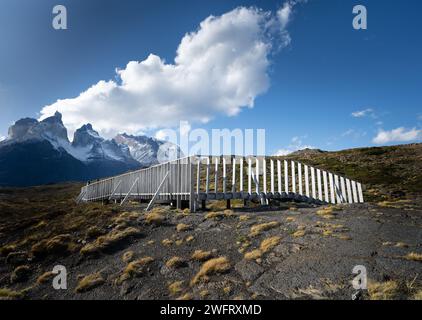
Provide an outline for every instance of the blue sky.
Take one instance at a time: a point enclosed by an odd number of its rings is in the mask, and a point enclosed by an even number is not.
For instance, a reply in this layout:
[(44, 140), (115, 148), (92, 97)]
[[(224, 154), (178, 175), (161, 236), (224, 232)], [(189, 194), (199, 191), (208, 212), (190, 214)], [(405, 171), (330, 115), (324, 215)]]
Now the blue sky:
[[(293, 7), (287, 28), (290, 44), (268, 55), (269, 64), (265, 69), (270, 85), (264, 90), (253, 88), (256, 95), (253, 108), (242, 108), (234, 117), (216, 111), (207, 123), (199, 123), (194, 119), (177, 119), (190, 121), (192, 128), (266, 128), (266, 149), (268, 154), (309, 146), (330, 150), (335, 150), (355, 147), (407, 143), (421, 140), (422, 114), (422, 43), (420, 33), (422, 29), (422, 3), (418, 1), (309, 0)], [(3, 0), (0, 5), (0, 136), (6, 136), (9, 125), (21, 117), (39, 117), (43, 107), (54, 104), (58, 99), (74, 98), (101, 80), (116, 80), (116, 68), (124, 69), (129, 61), (144, 61), (151, 52), (167, 63), (174, 64), (177, 49), (186, 33), (198, 30), (200, 23), (210, 15), (218, 17), (240, 6), (253, 6), (275, 13), (285, 1), (242, 1), (228, 0), (198, 1), (87, 1), (79, 0), (57, 1)], [(64, 4), (68, 11), (68, 30), (57, 31), (51, 27), (52, 9), (55, 4)], [(368, 30), (352, 29), (352, 7), (358, 4), (364, 4), (368, 10)], [(142, 131), (153, 135), (160, 127), (155, 124), (153, 128), (144, 127)], [(278, 37), (272, 44), (276, 46), (281, 41)]]

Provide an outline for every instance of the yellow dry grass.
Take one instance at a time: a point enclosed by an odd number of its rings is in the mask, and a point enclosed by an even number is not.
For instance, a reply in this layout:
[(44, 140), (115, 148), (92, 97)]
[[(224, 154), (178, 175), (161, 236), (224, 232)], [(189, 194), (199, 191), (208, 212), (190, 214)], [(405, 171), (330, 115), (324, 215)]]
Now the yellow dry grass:
[(192, 294), (188, 293), (186, 293), (176, 299), (177, 300), (191, 300), (193, 299)]
[(413, 299), (416, 300), (420, 300), (418, 301), (422, 300), (422, 289), (419, 290), (414, 294)]
[(54, 277), (56, 275), (51, 271), (49, 271), (44, 273), (37, 278), (37, 284), (44, 284), (51, 281)]
[(239, 221), (246, 221), (250, 219), (251, 218), (247, 215), (240, 215), (239, 217)]
[(122, 274), (118, 280), (118, 284), (124, 281), (133, 277), (140, 276), (145, 272), (145, 267), (155, 260), (151, 257), (147, 256), (133, 261), (128, 264), (124, 270)]
[(97, 273), (91, 274), (84, 277), (79, 281), (77, 287), (75, 288), (75, 292), (80, 293), (88, 291), (104, 283), (105, 281), (101, 274), (99, 272)]
[(50, 254), (62, 254), (71, 251), (72, 246), (71, 245), (71, 236), (68, 234), (61, 234), (48, 239), (44, 239), (32, 246), (31, 252), (34, 257), (44, 256)]
[(21, 291), (17, 291), (6, 288), (0, 288), (0, 300), (3, 299), (11, 300), (16, 299), (20, 299), (24, 297), (24, 293)]
[(210, 212), (205, 215), (205, 219), (214, 219), (221, 218), (225, 216), (223, 212)]
[(128, 227), (123, 230), (118, 230), (114, 229), (109, 233), (103, 236), (98, 237), (94, 242), (85, 245), (79, 252), (83, 255), (87, 255), (100, 252), (130, 237), (138, 235), (141, 232), (136, 228), (132, 227)]
[(184, 281), (176, 281), (172, 283), (168, 286), (169, 293), (173, 296), (175, 296), (181, 293), (183, 290)]
[(301, 237), (303, 237), (305, 234), (305, 230), (298, 230), (291, 235), (296, 238)]
[(297, 220), (293, 217), (287, 217), (286, 220), (286, 222), (293, 222)]
[(373, 281), (369, 281), (368, 286), (368, 293), (371, 300), (390, 300), (394, 299), (397, 295), (398, 291), (398, 286), (397, 282), (393, 281), (381, 282), (383, 283)]
[(192, 227), (190, 225), (182, 223), (181, 223), (176, 226), (176, 230), (179, 232), (183, 232), (188, 230)]
[(172, 268), (178, 268), (184, 265), (185, 264), (185, 260), (183, 258), (176, 256), (175, 256), (171, 258), (165, 263), (167, 267)]
[(264, 231), (266, 231), (279, 226), (279, 222), (275, 221), (271, 221), (271, 222), (259, 224), (252, 226), (250, 230), (250, 236), (253, 237), (254, 237), (260, 234)]
[(163, 245), (165, 246), (169, 246), (174, 243), (173, 242), (173, 241), (169, 239), (163, 239), (162, 242)]
[(146, 214), (145, 219), (146, 223), (151, 224), (157, 225), (157, 226), (162, 224), (165, 219), (165, 218), (161, 213), (156, 211), (153, 211)]
[(122, 261), (126, 263), (130, 262), (133, 258), (134, 254), (134, 252), (130, 250), (130, 251), (125, 252), (122, 256)]
[(202, 265), (199, 271), (191, 281), (191, 285), (193, 285), (197, 283), (202, 279), (207, 279), (209, 275), (221, 273), (228, 271), (231, 267), (229, 260), (226, 257), (222, 256), (223, 257), (214, 258), (207, 261)]
[(245, 253), (244, 258), (247, 260), (254, 260), (259, 259), (262, 255), (262, 251), (260, 249), (256, 249)]
[(194, 240), (194, 237), (191, 235), (190, 235), (186, 237), (185, 240), (186, 242), (190, 242)]
[(405, 257), (404, 255), (404, 259), (411, 261), (420, 261), (421, 263), (422, 259), (422, 254), (417, 253), (413, 252), (408, 253)]
[(211, 251), (197, 250), (195, 250), (192, 255), (191, 258), (193, 260), (199, 261), (203, 261), (208, 259), (210, 258), (212, 254)]
[(281, 238), (279, 236), (275, 236), (263, 240), (260, 245), (260, 250), (264, 253), (265, 253), (269, 251), (280, 243)]

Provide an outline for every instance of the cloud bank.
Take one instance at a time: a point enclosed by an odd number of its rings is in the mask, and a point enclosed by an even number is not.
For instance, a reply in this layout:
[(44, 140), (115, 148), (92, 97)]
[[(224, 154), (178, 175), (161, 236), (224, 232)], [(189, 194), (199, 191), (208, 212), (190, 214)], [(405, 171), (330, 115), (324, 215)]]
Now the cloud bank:
[(292, 10), (297, 1), (288, 1), (275, 13), (263, 11), (257, 8), (240, 7), (220, 16), (211, 16), (202, 21), (198, 29), (185, 35), (178, 46), (174, 63), (167, 63), (157, 55), (151, 54), (143, 61), (130, 61), (125, 68), (116, 70), (118, 80), (101, 80), (74, 98), (60, 100), (41, 109), (40, 121), (57, 111), (63, 113), (63, 120), (70, 134), (83, 124), (90, 121), (103, 136), (110, 137), (119, 132), (137, 133), (144, 130), (177, 126), (180, 120), (186, 120), (192, 123), (206, 123), (219, 114), (230, 116), (236, 115), (244, 108), (252, 108), (257, 96), (266, 92), (270, 84), (268, 72), (271, 52), (289, 44), (290, 38), (286, 28), (291, 18)]
[(372, 142), (376, 144), (383, 144), (395, 142), (409, 142), (418, 140), (422, 140), (422, 130), (414, 128), (410, 129), (405, 129), (404, 127), (400, 127), (390, 131), (380, 130), (376, 136), (374, 137)]

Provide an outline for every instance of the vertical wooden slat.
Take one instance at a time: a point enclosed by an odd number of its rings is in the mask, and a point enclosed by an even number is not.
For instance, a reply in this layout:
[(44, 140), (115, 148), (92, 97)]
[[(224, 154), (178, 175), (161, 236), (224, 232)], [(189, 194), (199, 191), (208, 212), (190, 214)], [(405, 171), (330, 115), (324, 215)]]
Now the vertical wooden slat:
[(275, 193), (274, 180), (274, 161), (272, 158), (270, 161), (270, 166), (271, 182), (271, 186), (270, 184), (271, 189), (271, 193), (273, 194)]
[(265, 195), (267, 192), (267, 178), (266, 171), (267, 173), (266, 166), (266, 160), (264, 156), (263, 159), (263, 169), (262, 167), (263, 173), (263, 191)]
[(235, 193), (236, 191), (236, 159), (234, 156), (232, 159), (232, 192)]
[(336, 197), (336, 202), (338, 203), (342, 203), (341, 193), (340, 188), (339, 181), (339, 177), (338, 175), (334, 175), (334, 185)]
[(315, 178), (315, 168), (313, 167), (311, 167), (311, 177), (312, 193), (312, 198), (315, 199), (316, 199), (316, 195)]
[(225, 156), (222, 157), (223, 165), (223, 192), (225, 195), (226, 191), (227, 174), (226, 169), (227, 171), (226, 166), (226, 160)]
[(219, 158), (217, 157), (214, 158), (215, 162), (215, 170), (214, 174), (215, 182), (215, 193), (219, 192), (218, 191), (218, 174)]
[(255, 181), (256, 193), (260, 194), (259, 193), (259, 157), (257, 157), (256, 160), (256, 164)]
[(239, 160), (239, 168), (240, 174), (239, 191), (242, 192), (243, 192), (243, 180), (244, 176), (243, 171), (243, 157), (240, 157)]
[(362, 203), (364, 202), (362, 187), (361, 183), (357, 183), (358, 194), (359, 198), (359, 202)]
[(208, 156), (207, 155), (206, 171), (206, 192), (208, 195), (209, 191), (209, 182), (210, 166), (210, 157)]
[(282, 189), (281, 185), (282, 187), (281, 174), (281, 161), (279, 160), (277, 160), (277, 175), (278, 187), (278, 191), (281, 195)]
[(292, 192), (295, 193), (296, 193), (296, 181), (295, 166), (295, 162), (293, 161), (291, 161), (291, 173), (292, 177), (291, 175), (292, 187)]
[(346, 183), (347, 195), (348, 201), (349, 203), (353, 203), (353, 196), (352, 198), (351, 186), (350, 181), (347, 177), (346, 179)]
[(305, 187), (306, 195), (309, 199), (310, 195), (309, 180), (309, 168), (306, 164), (305, 166)]
[(356, 181), (352, 181), (352, 190), (354, 203), (358, 203), (359, 201), (357, 193), (357, 190)]
[(199, 158), (197, 158), (197, 176), (196, 183), (197, 181), (196, 191), (198, 196), (200, 192), (200, 175), (201, 169), (200, 167), (201, 163), (201, 159)]
[(333, 174), (331, 173), (329, 173), (329, 177), (330, 191), (331, 199), (331, 203), (334, 204), (336, 203), (335, 196), (335, 192), (334, 181)]
[(341, 189), (342, 203), (346, 203), (347, 201), (347, 196), (346, 192), (345, 181), (344, 177), (340, 177)]
[(303, 195), (303, 190), (302, 173), (302, 164), (300, 163), (298, 163), (298, 176), (299, 190), (299, 194), (302, 195)]
[(324, 201), (328, 203), (330, 202), (329, 197), (328, 183), (327, 178), (327, 172), (325, 171), (323, 171), (323, 176), (324, 192)]
[(322, 191), (321, 170), (319, 169), (317, 169), (317, 175), (318, 191), (318, 199), (322, 201), (323, 200)]
[(252, 162), (251, 158), (248, 158), (248, 190), (249, 196), (252, 192), (252, 183), (251, 185), (252, 179)]

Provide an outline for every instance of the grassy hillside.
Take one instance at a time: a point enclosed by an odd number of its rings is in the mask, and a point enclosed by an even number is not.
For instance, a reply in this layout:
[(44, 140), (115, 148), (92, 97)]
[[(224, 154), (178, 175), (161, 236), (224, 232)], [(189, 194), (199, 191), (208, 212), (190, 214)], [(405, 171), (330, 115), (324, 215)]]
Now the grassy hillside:
[(422, 191), (422, 143), (405, 145), (384, 147), (362, 148), (346, 150), (335, 152), (326, 152), (314, 150), (307, 150), (298, 152), (283, 158), (295, 160), (343, 175), (361, 182), (365, 185), (365, 195), (367, 200), (378, 200), (387, 199), (393, 197), (412, 197), (421, 195)]

